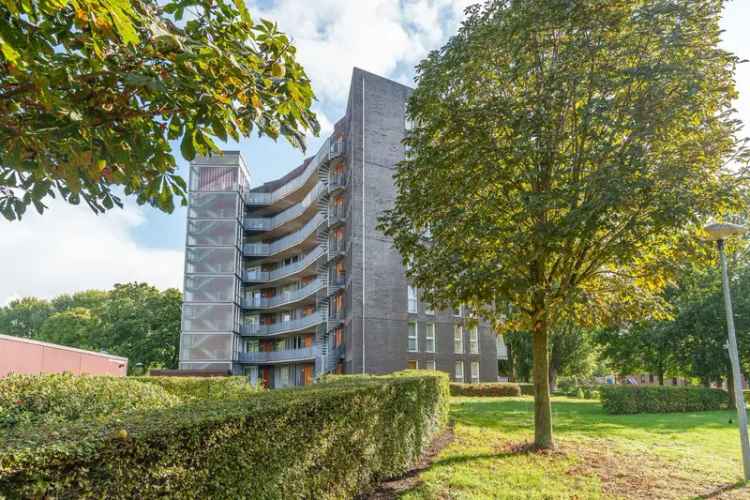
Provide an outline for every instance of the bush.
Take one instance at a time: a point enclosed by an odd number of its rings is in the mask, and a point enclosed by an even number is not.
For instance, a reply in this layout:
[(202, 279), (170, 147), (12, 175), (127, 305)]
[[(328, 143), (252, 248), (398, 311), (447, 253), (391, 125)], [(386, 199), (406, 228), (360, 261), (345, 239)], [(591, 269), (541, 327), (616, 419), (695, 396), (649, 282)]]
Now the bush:
[(351, 498), (376, 481), (402, 474), (415, 464), (435, 433), (447, 423), (448, 380), (445, 374), (420, 372), (418, 376), (376, 377), (351, 381), (339, 379), (302, 388), (264, 392), (250, 398), (215, 402), (211, 405), (188, 404), (167, 409), (133, 413), (115, 422), (91, 424), (80, 421), (62, 426), (56, 439), (40, 431), (14, 436), (0, 444), (0, 497), (115, 498)]
[(216, 400), (237, 399), (256, 394), (260, 391), (260, 386), (254, 386), (249, 383), (246, 377), (241, 376), (225, 377), (180, 377), (158, 376), (144, 376), (142, 377), (131, 377), (134, 381), (158, 386), (167, 392), (179, 398), (184, 402), (189, 402), (199, 400)]
[(722, 390), (693, 386), (652, 386), (610, 385), (600, 387), (600, 395), (604, 409), (611, 414), (658, 413), (703, 411), (718, 410), (726, 407), (729, 401), (728, 393)]
[(534, 396), (534, 387), (533, 383), (519, 383), (520, 391), (521, 389), (521, 394), (525, 396)]
[(160, 387), (135, 383), (126, 378), (117, 377), (74, 375), (66, 373), (42, 375), (11, 375), (0, 379), (0, 429), (8, 429), (23, 425), (36, 425), (72, 421), (83, 418), (88, 419), (106, 419), (137, 410), (167, 408), (179, 404), (180, 400)]
[(578, 398), (579, 399), (584, 399), (585, 397), (585, 393), (583, 389), (584, 388), (578, 387), (576, 391), (575, 392), (574, 397)]
[(455, 396), (480, 397), (512, 397), (521, 395), (521, 389), (517, 383), (491, 383), (469, 384), (450, 383), (450, 395)]

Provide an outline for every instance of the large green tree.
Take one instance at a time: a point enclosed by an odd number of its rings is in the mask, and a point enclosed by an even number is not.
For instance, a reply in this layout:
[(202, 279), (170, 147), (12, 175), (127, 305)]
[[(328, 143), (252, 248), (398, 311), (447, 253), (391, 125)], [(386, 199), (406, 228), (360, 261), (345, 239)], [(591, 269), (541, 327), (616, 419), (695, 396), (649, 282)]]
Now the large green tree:
[(42, 326), (49, 316), (54, 313), (54, 310), (48, 301), (34, 297), (26, 297), (10, 301), (6, 307), (0, 307), (0, 334), (4, 334), (14, 336), (28, 338), (36, 338), (38, 335)]
[(692, 256), (692, 226), (736, 201), (734, 190), (742, 181), (725, 167), (731, 157), (744, 159), (731, 104), (736, 95), (734, 73), (737, 58), (719, 47), (721, 0), (494, 0), (470, 8), (457, 35), (417, 66), (417, 87), (409, 100), (407, 113), (413, 126), (405, 141), (410, 151), (395, 177), (398, 193), (394, 209), (386, 212), (381, 226), (410, 265), (408, 276), (435, 306), (468, 303), (501, 328), (532, 332), (535, 396), (535, 446), (553, 448), (548, 356), (550, 333), (563, 320), (589, 327), (633, 316), (658, 315), (664, 308), (658, 292), (668, 282), (675, 262)]
[(0, 5), (0, 212), (8, 219), (20, 218), (31, 203), (41, 214), (49, 197), (59, 196), (75, 205), (83, 200), (97, 213), (121, 204), (119, 191), (169, 212), (173, 209), (175, 196), (185, 202), (185, 183), (177, 174), (169, 140), (179, 140), (183, 158), (218, 151), (213, 138), (238, 140), (254, 131), (275, 138), (282, 136), (301, 149), (306, 131), (318, 132), (319, 127), (311, 106), (314, 98), (308, 77), (297, 62), (295, 47), (273, 22), (253, 20), (242, 1), (210, 0), (1, 0)]

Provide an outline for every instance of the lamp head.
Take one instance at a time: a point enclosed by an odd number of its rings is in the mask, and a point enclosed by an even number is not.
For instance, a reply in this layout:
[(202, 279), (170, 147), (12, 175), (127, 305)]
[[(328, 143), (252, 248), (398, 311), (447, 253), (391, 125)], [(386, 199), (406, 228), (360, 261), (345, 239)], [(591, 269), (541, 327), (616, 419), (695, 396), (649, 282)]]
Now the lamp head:
[(729, 223), (712, 223), (705, 226), (704, 230), (707, 234), (709, 240), (714, 241), (724, 240), (730, 237), (743, 234), (748, 231), (745, 226)]

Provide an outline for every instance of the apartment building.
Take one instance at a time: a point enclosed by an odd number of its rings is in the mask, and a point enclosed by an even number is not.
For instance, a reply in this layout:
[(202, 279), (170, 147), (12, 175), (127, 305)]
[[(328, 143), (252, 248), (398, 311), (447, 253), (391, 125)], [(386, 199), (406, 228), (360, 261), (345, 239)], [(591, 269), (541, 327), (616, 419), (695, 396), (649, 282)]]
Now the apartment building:
[(346, 112), (318, 152), (282, 178), (251, 189), (248, 169), (239, 153), (230, 151), (219, 157), (198, 158), (191, 163), (180, 362), (180, 369), (224, 370), (244, 374), (271, 387), (306, 385), (323, 373), (385, 373), (407, 368), (434, 369), (449, 372), (454, 380), (469, 382), (497, 380), (497, 359), (505, 355), (504, 346), (487, 325), (469, 326), (466, 310), (433, 311), (407, 281), (400, 255), (377, 227), (379, 213), (393, 205), (396, 193), (392, 178), (395, 166), (404, 157), (405, 103), (411, 90), (401, 84), (354, 68)]

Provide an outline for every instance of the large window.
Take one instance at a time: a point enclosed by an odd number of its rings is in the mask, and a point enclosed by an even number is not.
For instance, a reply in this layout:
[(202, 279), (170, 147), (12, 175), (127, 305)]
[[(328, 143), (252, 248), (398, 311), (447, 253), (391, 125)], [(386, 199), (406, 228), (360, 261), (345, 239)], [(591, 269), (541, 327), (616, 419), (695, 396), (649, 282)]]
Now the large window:
[(463, 345), (463, 330), (461, 325), (454, 325), (454, 353), (458, 354), (462, 354), (464, 350)]
[(428, 359), (423, 362), (423, 369), (427, 370), (431, 370), (435, 371), (436, 369), (436, 363), (434, 359)]
[(408, 313), (417, 313), (418, 311), (417, 292), (416, 288), (409, 285), (407, 290), (408, 294)]
[(408, 352), (418, 352), (418, 343), (417, 326), (417, 322), (408, 322)]
[(427, 323), (425, 326), (425, 344), (424, 348), (425, 352), (431, 353), (435, 352), (435, 323)]
[(480, 378), (479, 373), (479, 361), (472, 361), (471, 364), (471, 382), (474, 383), (479, 383)]
[(471, 354), (479, 354), (479, 336), (478, 327), (475, 326), (470, 330), (469, 335), (469, 341), (470, 345), (469, 346)]
[(456, 382), (463, 382), (464, 380), (464, 366), (463, 361), (456, 361), (455, 364), (454, 374), (454, 378)]

